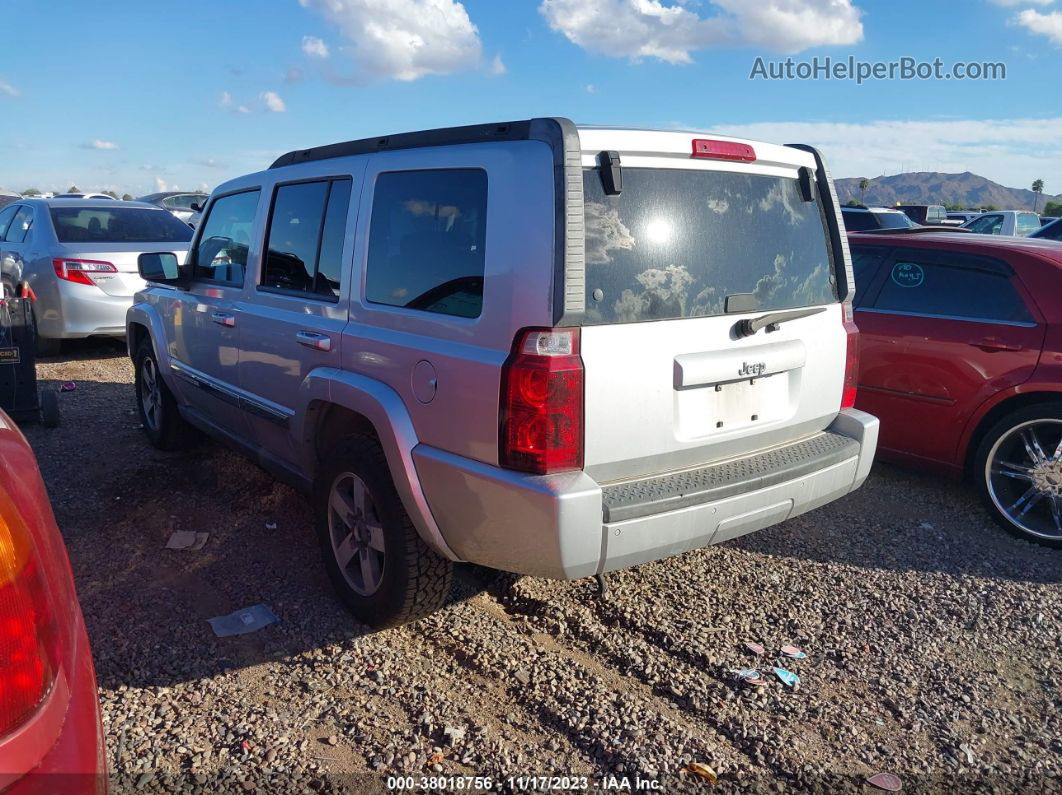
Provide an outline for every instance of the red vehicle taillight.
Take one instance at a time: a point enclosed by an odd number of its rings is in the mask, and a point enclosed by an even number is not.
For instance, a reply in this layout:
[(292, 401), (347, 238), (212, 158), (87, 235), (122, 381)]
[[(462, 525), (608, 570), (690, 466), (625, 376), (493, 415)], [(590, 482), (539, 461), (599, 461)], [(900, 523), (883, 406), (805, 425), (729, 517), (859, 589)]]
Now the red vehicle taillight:
[(61, 279), (77, 283), (93, 286), (97, 286), (95, 280), (112, 278), (112, 274), (117, 273), (117, 268), (110, 262), (73, 259), (53, 259), (53, 265), (56, 275)]
[(841, 409), (852, 408), (856, 405), (859, 359), (859, 332), (854, 320), (853, 308), (851, 302), (845, 302), (842, 306), (842, 318), (847, 337), (845, 372), (841, 405)]
[(735, 142), (705, 139), (693, 139), (691, 157), (698, 159), (713, 159), (737, 162), (755, 162), (757, 158), (754, 148), (747, 144)]
[(507, 468), (539, 474), (578, 469), (583, 465), (584, 372), (579, 347), (579, 329), (525, 329), (518, 333), (512, 351), (503, 368), (500, 407), (500, 464)]
[(42, 566), (43, 562), (29, 529), (8, 493), (0, 486), (0, 737), (27, 721), (42, 703), (50, 691), (60, 665), (60, 638)]

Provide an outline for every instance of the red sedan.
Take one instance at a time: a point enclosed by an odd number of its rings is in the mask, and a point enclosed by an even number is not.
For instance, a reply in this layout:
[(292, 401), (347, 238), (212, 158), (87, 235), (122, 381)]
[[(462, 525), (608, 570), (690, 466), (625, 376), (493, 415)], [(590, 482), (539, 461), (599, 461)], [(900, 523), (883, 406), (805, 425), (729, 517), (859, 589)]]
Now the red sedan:
[(956, 476), (971, 474), (989, 510), (1002, 526), (1021, 537), (1052, 546), (1062, 546), (1062, 244), (1046, 241), (934, 232), (889, 235), (849, 234), (858, 288), (855, 303), (856, 322), (861, 332), (858, 407), (881, 418), (878, 454), (883, 458), (926, 467)]
[(33, 793), (103, 793), (107, 791), (105, 752), (91, 652), (64, 544), (57, 527), (33, 453), (20, 431), (5, 413), (0, 410), (0, 790), (6, 795), (26, 795)]

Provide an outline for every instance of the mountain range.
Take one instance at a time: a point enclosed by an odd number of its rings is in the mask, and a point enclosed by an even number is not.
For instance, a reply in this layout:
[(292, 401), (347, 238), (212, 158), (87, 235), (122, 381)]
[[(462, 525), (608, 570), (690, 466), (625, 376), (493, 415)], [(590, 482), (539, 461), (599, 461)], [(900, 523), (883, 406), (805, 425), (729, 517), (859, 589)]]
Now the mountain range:
[[(842, 205), (852, 199), (874, 206), (893, 206), (897, 204), (928, 204), (961, 205), (968, 208), (984, 208), (991, 205), (999, 209), (1032, 210), (1036, 195), (1031, 190), (1010, 188), (970, 172), (955, 174), (935, 172), (912, 172), (869, 179), (869, 187), (862, 197), (859, 189), (860, 177), (836, 179), (837, 192)], [(1047, 201), (1061, 202), (1062, 196), (1044, 194), (1040, 196), (1036, 206), (1042, 213)]]

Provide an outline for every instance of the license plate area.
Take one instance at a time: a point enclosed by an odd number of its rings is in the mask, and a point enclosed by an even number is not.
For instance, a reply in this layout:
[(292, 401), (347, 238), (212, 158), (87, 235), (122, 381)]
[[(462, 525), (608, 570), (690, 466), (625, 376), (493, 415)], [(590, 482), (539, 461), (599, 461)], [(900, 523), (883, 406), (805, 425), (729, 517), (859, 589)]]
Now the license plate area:
[(676, 436), (686, 441), (727, 434), (743, 430), (758, 428), (787, 418), (794, 412), (791, 403), (793, 373), (787, 372), (758, 378), (717, 384), (710, 384), (675, 391)]

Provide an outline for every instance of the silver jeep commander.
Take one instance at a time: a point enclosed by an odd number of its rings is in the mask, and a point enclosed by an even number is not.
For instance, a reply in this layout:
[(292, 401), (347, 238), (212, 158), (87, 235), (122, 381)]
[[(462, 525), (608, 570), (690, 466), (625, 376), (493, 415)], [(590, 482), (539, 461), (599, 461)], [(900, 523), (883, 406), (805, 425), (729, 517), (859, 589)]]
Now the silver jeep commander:
[(318, 533), (329, 574), (343, 600), (360, 620), (377, 628), (412, 620), (439, 607), (446, 597), (455, 560), (555, 579), (584, 577), (671, 556), (772, 525), (847, 494), (867, 478), (876, 445), (878, 420), (854, 409), (857, 332), (852, 320), (853, 275), (829, 171), (816, 151), (687, 132), (577, 127), (564, 118), (545, 118), (366, 139), (287, 153), (266, 170), (230, 181), (212, 193), (184, 264), (171, 253), (141, 255), (140, 273), (149, 283), (128, 313), (128, 348), (135, 362), (137, 402), (146, 434), (156, 446), (170, 450), (188, 439), (188, 424), (238, 446), (277, 476), (313, 494)]

